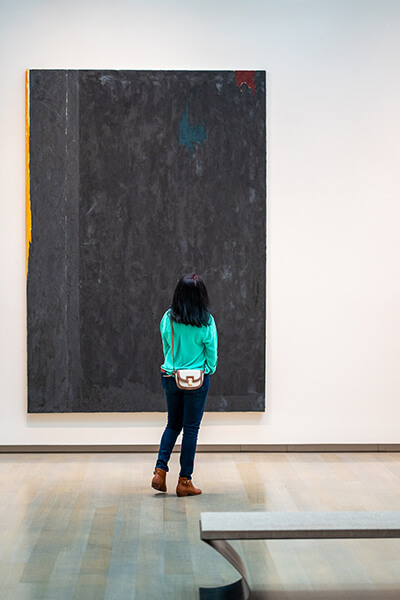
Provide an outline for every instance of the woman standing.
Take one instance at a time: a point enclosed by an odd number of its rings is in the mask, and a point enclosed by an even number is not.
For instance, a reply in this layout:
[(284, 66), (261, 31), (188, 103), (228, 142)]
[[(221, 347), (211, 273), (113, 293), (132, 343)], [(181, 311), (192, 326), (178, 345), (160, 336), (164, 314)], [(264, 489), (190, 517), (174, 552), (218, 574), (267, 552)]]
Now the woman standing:
[[(163, 316), (160, 326), (164, 355), (164, 361), (161, 367), (161, 383), (165, 393), (168, 412), (167, 425), (162, 436), (152, 484), (155, 490), (167, 492), (166, 477), (170, 456), (178, 436), (183, 428), (183, 433), (180, 457), (180, 473), (176, 491), (177, 496), (185, 496), (201, 494), (201, 490), (194, 487), (191, 479), (193, 470), (198, 433), (204, 410), (210, 383), (210, 375), (215, 372), (217, 364), (217, 332), (214, 319), (210, 313), (207, 289), (201, 277), (196, 274), (187, 274), (180, 279), (175, 290), (171, 307)], [(202, 386), (194, 390), (180, 389), (175, 382), (174, 372), (179, 369), (201, 369), (204, 373), (204, 380)]]

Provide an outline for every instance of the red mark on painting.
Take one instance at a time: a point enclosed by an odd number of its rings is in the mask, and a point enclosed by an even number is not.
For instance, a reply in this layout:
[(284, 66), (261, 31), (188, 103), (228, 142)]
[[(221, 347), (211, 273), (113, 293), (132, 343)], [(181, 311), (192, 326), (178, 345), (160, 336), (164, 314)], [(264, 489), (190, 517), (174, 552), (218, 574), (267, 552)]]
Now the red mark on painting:
[(254, 79), (255, 75), (255, 71), (235, 71), (235, 75), (237, 84), (241, 92), (241, 88), (243, 84), (247, 84), (248, 88), (253, 90), (253, 96), (255, 96), (255, 83)]

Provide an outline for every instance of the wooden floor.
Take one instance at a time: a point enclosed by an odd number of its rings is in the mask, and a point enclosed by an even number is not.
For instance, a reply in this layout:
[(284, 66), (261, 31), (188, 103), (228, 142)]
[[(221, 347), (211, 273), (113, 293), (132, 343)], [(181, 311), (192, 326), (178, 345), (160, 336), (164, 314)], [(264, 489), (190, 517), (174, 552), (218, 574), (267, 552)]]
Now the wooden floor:
[[(150, 487), (155, 454), (0, 454), (0, 600), (156, 600), (167, 599), (198, 600), (198, 587), (230, 583), (238, 578), (233, 568), (199, 538), (199, 515), (201, 511), (298, 510), (400, 510), (400, 453), (285, 453), (201, 453), (197, 454), (194, 481), (205, 492), (199, 497), (177, 498), (174, 493), (178, 471), (178, 455), (172, 457), (168, 494), (155, 493)], [(245, 560), (253, 591), (252, 600), (398, 600), (400, 596), (400, 540), (314, 540), (310, 541), (249, 541), (232, 543)]]

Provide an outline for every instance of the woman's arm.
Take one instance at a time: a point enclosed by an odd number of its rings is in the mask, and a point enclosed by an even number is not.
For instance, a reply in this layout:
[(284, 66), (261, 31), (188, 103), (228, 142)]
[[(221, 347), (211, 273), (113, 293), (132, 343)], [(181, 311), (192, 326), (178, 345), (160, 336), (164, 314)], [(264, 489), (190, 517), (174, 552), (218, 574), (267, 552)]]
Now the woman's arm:
[(217, 352), (218, 344), (218, 340), (217, 331), (214, 319), (211, 315), (211, 323), (207, 326), (206, 331), (206, 337), (204, 342), (205, 352), (205, 361), (212, 375), (216, 370), (218, 358)]
[(161, 321), (160, 326), (160, 330), (163, 348), (164, 356), (164, 360), (169, 352), (171, 346), (170, 341), (170, 323), (169, 310), (164, 315)]

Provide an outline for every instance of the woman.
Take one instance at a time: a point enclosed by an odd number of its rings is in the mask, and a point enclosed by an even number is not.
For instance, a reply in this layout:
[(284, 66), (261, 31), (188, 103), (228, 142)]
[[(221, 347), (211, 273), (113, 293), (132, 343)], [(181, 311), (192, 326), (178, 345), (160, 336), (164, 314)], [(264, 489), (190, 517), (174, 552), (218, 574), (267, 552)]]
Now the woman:
[[(210, 375), (215, 372), (217, 363), (217, 332), (214, 319), (210, 313), (207, 289), (201, 277), (196, 274), (187, 274), (180, 279), (175, 290), (171, 307), (163, 316), (160, 326), (164, 355), (164, 361), (161, 367), (161, 383), (165, 393), (168, 412), (167, 425), (162, 436), (152, 484), (155, 490), (167, 492), (166, 477), (170, 456), (178, 436), (183, 428), (183, 433), (180, 457), (180, 473), (176, 491), (177, 496), (188, 496), (201, 494), (201, 490), (194, 487), (191, 479), (193, 470), (198, 433), (204, 410), (210, 383)], [(204, 371), (204, 382), (200, 388), (193, 390), (182, 390), (176, 385), (173, 368), (177, 369), (200, 369)], [(171, 320), (173, 329), (173, 351), (171, 340)]]

